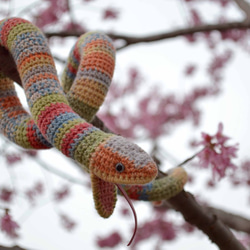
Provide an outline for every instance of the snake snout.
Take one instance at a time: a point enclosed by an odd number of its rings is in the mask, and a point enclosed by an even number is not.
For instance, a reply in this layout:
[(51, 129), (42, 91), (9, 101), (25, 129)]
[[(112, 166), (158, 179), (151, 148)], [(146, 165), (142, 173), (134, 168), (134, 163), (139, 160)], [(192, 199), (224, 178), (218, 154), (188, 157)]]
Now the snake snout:
[(99, 145), (91, 157), (90, 166), (91, 171), (100, 178), (106, 181), (119, 184), (145, 184), (153, 180), (156, 176), (158, 172), (157, 166), (149, 155), (137, 145), (120, 136), (112, 136), (104, 142)]

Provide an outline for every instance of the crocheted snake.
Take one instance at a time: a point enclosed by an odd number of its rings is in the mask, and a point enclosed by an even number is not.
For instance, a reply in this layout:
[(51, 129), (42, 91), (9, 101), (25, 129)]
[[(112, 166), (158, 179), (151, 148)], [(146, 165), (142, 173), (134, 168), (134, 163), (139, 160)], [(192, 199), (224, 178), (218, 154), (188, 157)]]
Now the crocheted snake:
[(124, 188), (130, 198), (139, 200), (154, 201), (167, 199), (175, 195), (182, 190), (187, 178), (186, 172), (181, 168), (174, 169), (165, 177), (158, 180), (154, 180), (157, 174), (157, 166), (149, 155), (136, 145), (123, 137), (101, 131), (89, 123), (96, 113), (103, 102), (112, 79), (115, 62), (115, 50), (110, 38), (100, 32), (89, 32), (80, 37), (71, 51), (62, 78), (62, 86), (60, 85), (52, 56), (45, 37), (37, 27), (28, 21), (20, 18), (8, 18), (0, 21), (0, 45), (6, 48), (13, 57), (23, 85), (31, 114), (25, 111), (18, 98), (12, 80), (0, 72), (0, 130), (8, 139), (24, 148), (37, 149), (43, 149), (55, 147), (65, 155), (75, 160), (90, 173), (94, 199), (96, 209), (101, 216), (106, 218), (112, 214), (116, 201), (116, 183), (120, 189)]

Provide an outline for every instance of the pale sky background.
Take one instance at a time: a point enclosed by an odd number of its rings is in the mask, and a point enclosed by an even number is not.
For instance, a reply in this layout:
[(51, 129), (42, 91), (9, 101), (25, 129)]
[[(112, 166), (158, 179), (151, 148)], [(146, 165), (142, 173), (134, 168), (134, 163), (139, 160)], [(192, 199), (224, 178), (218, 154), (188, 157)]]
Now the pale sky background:
[[(11, 207), (14, 217), (21, 225), (21, 238), (16, 243), (29, 249), (40, 250), (66, 250), (70, 249), (79, 250), (84, 249), (93, 250), (98, 249), (94, 242), (96, 235), (107, 235), (117, 229), (124, 232), (125, 242), (115, 249), (130, 249), (125, 246), (132, 235), (133, 217), (122, 217), (119, 212), (123, 198), (119, 197), (118, 204), (112, 217), (106, 220), (99, 217), (95, 211), (90, 190), (81, 186), (72, 184), (72, 196), (66, 201), (54, 206), (48, 202), (47, 192), (40, 201), (43, 205), (31, 212), (23, 199), (19, 198)], [(180, 162), (195, 153), (188, 148), (188, 141), (194, 137), (199, 138), (201, 130), (213, 134), (217, 131), (218, 122), (223, 122), (225, 134), (231, 137), (231, 144), (239, 143), (240, 147), (238, 152), (239, 160), (249, 156), (250, 140), (246, 140), (249, 130), (250, 100), (248, 96), (250, 92), (250, 74), (249, 69), (250, 61), (249, 54), (237, 47), (233, 60), (228, 65), (223, 84), (224, 88), (223, 93), (220, 97), (210, 98), (199, 103), (205, 110), (201, 122), (201, 126), (195, 130), (190, 123), (186, 123), (177, 129), (168, 137), (162, 139), (165, 149)], [(197, 43), (191, 46), (182, 37), (153, 43), (133, 45), (117, 53), (115, 79), (126, 74), (131, 65), (139, 68), (145, 80), (145, 87), (156, 83), (162, 87), (163, 91), (176, 92), (180, 95), (185, 95), (193, 85), (210, 82), (204, 73), (208, 62), (211, 56), (203, 43)], [(80, 5), (81, 1), (73, 1), (72, 8), (76, 19), (84, 19), (84, 23), (88, 23), (88, 28), (133, 35), (146, 35), (181, 27), (187, 22), (186, 12), (180, 1), (168, 0), (162, 0), (152, 1), (148, 0), (138, 1), (129, 0), (103, 1), (97, 0), (90, 4)], [(205, 190), (203, 183), (210, 175), (210, 171), (200, 171), (195, 186), (186, 185), (186, 190), (200, 195), (201, 200), (208, 200), (214, 206), (244, 215), (250, 218), (249, 209), (246, 199), (248, 191), (241, 188), (232, 188), (226, 180), (222, 180), (217, 190)], [(64, 180), (43, 170), (32, 161), (27, 160), (11, 170), (11, 176), (7, 171), (0, 177), (1, 183), (8, 184), (10, 179), (14, 179), (18, 187), (24, 190), (32, 185), (34, 180), (44, 180), (48, 191), (64, 185)], [(162, 249), (209, 250), (218, 249), (200, 232), (190, 235), (184, 235), (180, 241), (165, 243)], [(71, 165), (69, 160), (52, 150), (40, 152), (39, 157), (48, 164), (82, 180), (88, 183), (89, 175), (82, 176), (81, 171)], [(72, 233), (68, 233), (60, 227), (58, 218), (56, 214), (57, 209), (67, 214), (80, 223)], [(62, 44), (55, 40), (52, 45), (52, 52), (65, 59), (75, 39), (68, 38), (66, 42)], [(122, 13), (116, 22), (102, 21), (100, 9), (104, 6), (116, 8)], [(146, 218), (150, 218), (150, 208), (146, 203), (138, 202), (136, 208), (139, 224)], [(186, 79), (182, 72), (188, 63), (198, 63), (198, 71), (194, 78)], [(212, 21), (218, 13), (218, 8), (212, 8), (210, 4), (205, 4), (201, 7), (206, 8), (206, 20)], [(25, 5), (24, 2), (31, 3), (37, 1), (19, 1), (15, 0), (13, 4), (14, 9), (13, 15), (19, 14)], [(140, 245), (138, 249), (151, 249), (157, 241), (157, 237)], [(232, 15), (236, 19), (240, 17), (240, 13), (231, 6), (225, 14)], [(10, 245), (13, 243), (0, 233), (0, 244)], [(228, 42), (218, 47), (218, 51), (223, 51), (223, 49), (233, 47), (231, 43)], [(169, 214), (179, 221), (181, 215)], [(145, 143), (141, 145), (147, 150), (149, 146)], [(59, 74), (63, 69), (58, 65)], [(193, 173), (196, 170), (186, 168)]]

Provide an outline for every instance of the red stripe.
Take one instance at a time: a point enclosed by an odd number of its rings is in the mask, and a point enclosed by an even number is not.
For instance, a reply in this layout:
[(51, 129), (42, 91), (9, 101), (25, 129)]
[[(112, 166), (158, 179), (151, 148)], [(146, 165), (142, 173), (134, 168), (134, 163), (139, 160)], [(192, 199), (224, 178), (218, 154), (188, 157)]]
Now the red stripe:
[(34, 124), (34, 120), (30, 120), (27, 124), (27, 128), (26, 130), (27, 134), (27, 138), (29, 142), (32, 147), (32, 148), (37, 149), (44, 149), (48, 148), (48, 147), (44, 145), (44, 144), (40, 142), (39, 137), (38, 139), (36, 135), (36, 131), (37, 130), (33, 129), (35, 122)]
[(93, 126), (93, 125), (86, 122), (84, 123), (77, 124), (72, 128), (71, 128), (69, 132), (65, 134), (63, 140), (62, 139), (61, 150), (64, 155), (69, 156), (70, 152), (69, 153), (70, 146), (73, 142), (74, 144), (74, 139), (77, 139), (80, 133), (81, 135), (85, 129), (86, 131), (88, 128)]
[(49, 124), (55, 119), (55, 117), (63, 113), (68, 112), (73, 112), (73, 111), (67, 104), (63, 103), (51, 103), (50, 105), (45, 107), (45, 108), (40, 114), (38, 117), (37, 124), (42, 134), (45, 135)]
[(6, 48), (7, 46), (7, 42), (10, 31), (16, 26), (23, 23), (30, 23), (29, 21), (19, 18), (12, 18), (8, 20), (4, 23), (4, 24), (1, 30), (1, 37), (2, 43)]
[(77, 71), (76, 67), (75, 69), (69, 62), (68, 66), (68, 70), (72, 73), (76, 75)]
[(79, 51), (78, 42), (79, 44), (79, 38), (76, 43), (75, 48), (73, 52), (74, 57), (79, 61), (80, 61), (80, 56), (81, 58)]

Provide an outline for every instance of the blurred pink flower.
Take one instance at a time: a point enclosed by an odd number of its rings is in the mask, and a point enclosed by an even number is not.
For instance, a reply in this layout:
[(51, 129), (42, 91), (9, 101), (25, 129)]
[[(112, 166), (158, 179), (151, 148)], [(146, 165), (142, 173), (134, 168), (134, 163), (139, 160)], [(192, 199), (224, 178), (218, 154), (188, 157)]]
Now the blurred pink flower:
[(16, 153), (12, 153), (10, 154), (6, 154), (5, 156), (6, 160), (9, 165), (9, 166), (21, 161), (22, 159), (20, 155), (21, 154)]
[(193, 75), (196, 69), (196, 66), (194, 64), (190, 64), (186, 66), (188, 67), (185, 68), (185, 72), (184, 72), (186, 76), (190, 76)]
[(11, 216), (10, 216), (7, 211), (4, 216), (0, 218), (0, 225), (1, 231), (5, 232), (7, 236), (11, 238), (15, 238), (19, 237), (16, 231), (19, 227), (19, 226), (16, 222), (12, 220)]
[(238, 149), (238, 144), (231, 146), (226, 146), (226, 143), (229, 139), (230, 138), (222, 134), (223, 126), (221, 122), (218, 127), (218, 130), (216, 134), (212, 136), (208, 134), (204, 133), (202, 133), (202, 141), (197, 144), (200, 145), (204, 146), (204, 149), (197, 155), (199, 159), (199, 163), (201, 167), (207, 168), (212, 165), (213, 177), (217, 176), (221, 178), (225, 176), (225, 173), (228, 168), (235, 169), (236, 169), (236, 167), (232, 162), (232, 158), (236, 158), (236, 152)]
[(60, 217), (62, 225), (66, 230), (71, 231), (76, 227), (76, 222), (74, 221), (68, 216), (64, 214), (60, 214)]
[(37, 14), (35, 18), (35, 23), (38, 27), (43, 28), (48, 25), (51, 24), (56, 23), (61, 18), (62, 14), (68, 11), (69, 11), (68, 1), (66, 0), (52, 0), (48, 1), (48, 0), (46, 1), (50, 4), (49, 5), (46, 9), (41, 10), (40, 13)]
[(110, 19), (117, 19), (119, 14), (120, 13), (116, 10), (112, 8), (109, 8), (105, 9), (103, 13), (103, 17), (101, 17), (105, 20)]
[(29, 156), (32, 157), (36, 157), (38, 155), (38, 151), (36, 150), (24, 150), (23, 152)]
[(122, 239), (119, 233), (117, 232), (115, 232), (113, 233), (107, 237), (102, 237), (104, 238), (99, 237), (97, 240), (97, 245), (102, 248), (106, 247), (113, 248), (117, 246), (122, 240)]
[(249, 188), (250, 184), (250, 160), (244, 160), (240, 165), (236, 172), (235, 173), (230, 175), (230, 179), (232, 184), (235, 186), (241, 185), (246, 186)]
[(40, 181), (38, 181), (34, 183), (34, 185), (25, 191), (25, 194), (31, 204), (33, 205), (35, 204), (35, 200), (39, 195), (43, 194), (44, 190), (44, 187), (42, 182)]
[(166, 220), (161, 216), (160, 217), (146, 222), (138, 228), (138, 229), (133, 245), (134, 246), (140, 242), (156, 235), (162, 239), (163, 240), (170, 241), (175, 239), (176, 237), (176, 229), (172, 222), (170, 222)]
[(68, 22), (70, 23), (66, 23), (63, 28), (63, 30), (70, 31), (78, 31), (84, 33), (86, 32), (86, 28), (81, 24), (74, 22)]
[(54, 192), (54, 199), (57, 201), (61, 201), (68, 197), (70, 193), (70, 190), (68, 186), (62, 186), (64, 187), (60, 187), (62, 188)]
[(0, 191), (0, 199), (5, 202), (11, 202), (11, 201), (13, 197), (14, 192), (11, 190), (7, 188), (3, 187)]
[(201, 17), (200, 16), (198, 12), (199, 11), (194, 10), (196, 9), (192, 9), (190, 10), (192, 21), (192, 23), (195, 25), (201, 25), (202, 23)]

